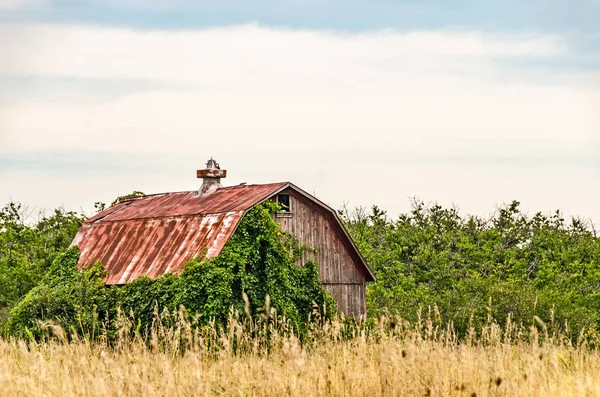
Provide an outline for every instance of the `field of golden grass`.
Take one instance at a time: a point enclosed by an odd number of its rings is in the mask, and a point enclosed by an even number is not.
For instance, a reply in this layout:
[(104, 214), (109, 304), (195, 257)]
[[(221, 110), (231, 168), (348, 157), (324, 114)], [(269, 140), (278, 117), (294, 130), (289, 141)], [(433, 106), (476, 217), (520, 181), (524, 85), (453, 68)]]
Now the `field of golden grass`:
[(493, 322), (459, 342), (451, 326), (441, 326), (430, 320), (413, 325), (382, 318), (370, 331), (360, 326), (348, 327), (338, 320), (310, 328), (303, 344), (281, 320), (263, 318), (259, 321), (236, 320), (232, 317), (227, 332), (221, 332), (215, 327), (193, 328), (185, 321), (170, 327), (157, 326), (143, 338), (131, 332), (131, 323), (110, 343), (68, 337), (60, 328), (50, 326), (54, 336), (40, 343), (0, 339), (0, 396), (342, 396), (600, 396), (600, 353), (581, 339), (575, 343), (542, 325), (527, 328), (508, 326), (502, 329)]

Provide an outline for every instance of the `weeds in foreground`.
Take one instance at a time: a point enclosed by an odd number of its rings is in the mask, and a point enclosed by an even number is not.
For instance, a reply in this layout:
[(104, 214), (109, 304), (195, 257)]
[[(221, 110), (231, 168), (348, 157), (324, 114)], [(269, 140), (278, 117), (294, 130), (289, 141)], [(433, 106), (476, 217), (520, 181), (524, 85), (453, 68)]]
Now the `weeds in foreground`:
[(535, 320), (529, 325), (514, 324), (508, 319), (506, 326), (500, 327), (491, 318), (480, 330), (473, 329), (463, 338), (458, 337), (451, 324), (444, 324), (433, 309), (412, 325), (398, 318), (382, 317), (371, 323), (340, 318), (324, 321), (316, 311), (314, 321), (299, 335), (286, 319), (275, 315), (268, 302), (258, 315), (231, 313), (226, 327), (222, 328), (213, 323), (200, 327), (187, 317), (183, 308), (175, 313), (155, 313), (155, 321), (149, 330), (138, 329), (134, 317), (120, 313), (118, 333), (112, 337), (81, 337), (50, 323), (45, 324), (45, 337), (42, 341), (0, 340), (0, 395), (95, 396), (143, 395), (148, 396), (194, 395), (302, 396), (339, 395), (374, 396), (497, 396), (600, 395), (600, 358), (593, 335), (580, 334), (576, 339), (565, 328)]

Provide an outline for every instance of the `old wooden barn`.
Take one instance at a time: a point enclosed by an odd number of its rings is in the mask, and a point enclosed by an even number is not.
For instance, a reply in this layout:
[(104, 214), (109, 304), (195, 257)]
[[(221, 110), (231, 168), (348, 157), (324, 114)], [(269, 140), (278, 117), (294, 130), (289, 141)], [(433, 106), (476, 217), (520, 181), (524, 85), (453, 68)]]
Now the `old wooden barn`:
[(374, 276), (345, 229), (335, 211), (311, 195), (289, 182), (254, 185), (245, 184), (222, 188), (221, 179), (227, 175), (212, 158), (205, 169), (197, 171), (197, 175), (204, 182), (198, 191), (153, 194), (121, 200), (111, 207), (86, 220), (73, 242), (81, 251), (79, 266), (84, 267), (96, 262), (104, 263), (108, 272), (106, 285), (123, 285), (143, 275), (154, 278), (168, 272), (180, 273), (187, 262), (202, 252), (208, 258), (218, 255), (247, 211), (253, 206), (266, 200), (275, 200), (284, 207), (284, 211), (273, 215), (283, 230), (292, 233), (305, 245), (315, 248), (316, 252), (306, 253), (302, 261), (311, 260), (317, 261), (322, 285), (333, 294), (341, 311), (351, 316), (364, 316), (366, 312), (365, 283), (374, 280)]

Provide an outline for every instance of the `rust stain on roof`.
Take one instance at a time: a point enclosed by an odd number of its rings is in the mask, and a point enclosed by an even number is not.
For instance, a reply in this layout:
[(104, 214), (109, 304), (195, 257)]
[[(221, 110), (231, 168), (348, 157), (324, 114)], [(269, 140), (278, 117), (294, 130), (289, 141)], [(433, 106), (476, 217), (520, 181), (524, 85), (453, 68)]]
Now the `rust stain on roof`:
[(220, 188), (212, 194), (205, 196), (200, 196), (197, 191), (155, 194), (124, 200), (88, 219), (85, 223), (93, 223), (99, 221), (118, 221), (145, 218), (155, 218), (171, 216), (184, 216), (220, 213), (238, 211), (244, 211), (273, 194), (278, 190), (287, 185), (287, 182), (261, 185), (242, 185)]
[(72, 244), (79, 246), (81, 253), (78, 265), (82, 268), (99, 261), (104, 264), (109, 274), (105, 284), (125, 284), (143, 275), (153, 278), (169, 272), (180, 273), (188, 261), (197, 256), (205, 253), (207, 258), (217, 256), (237, 227), (245, 212), (254, 205), (263, 201), (288, 185), (288, 182), (262, 185), (244, 185), (222, 188), (207, 196), (199, 196), (196, 191), (158, 194), (124, 200), (86, 220)]

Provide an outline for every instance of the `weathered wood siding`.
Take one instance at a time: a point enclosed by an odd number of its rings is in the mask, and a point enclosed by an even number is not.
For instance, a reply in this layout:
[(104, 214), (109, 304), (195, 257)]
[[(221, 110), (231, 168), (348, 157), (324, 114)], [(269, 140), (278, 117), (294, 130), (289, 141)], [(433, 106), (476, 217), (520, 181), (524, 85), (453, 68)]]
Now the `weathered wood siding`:
[(317, 252), (306, 252), (299, 264), (312, 260), (318, 263), (319, 272), (323, 285), (336, 299), (339, 309), (348, 315), (357, 316), (366, 316), (365, 276), (359, 269), (356, 264), (359, 260), (349, 246), (337, 221), (329, 212), (291, 190), (287, 190), (281, 193), (290, 194), (290, 201), (291, 213), (276, 216), (276, 220), (281, 226), (282, 230), (293, 234), (305, 245), (315, 248)]
[(366, 290), (365, 283), (361, 283), (359, 284), (324, 284), (324, 288), (330, 292), (335, 298), (339, 309), (347, 315), (358, 317), (366, 317)]

